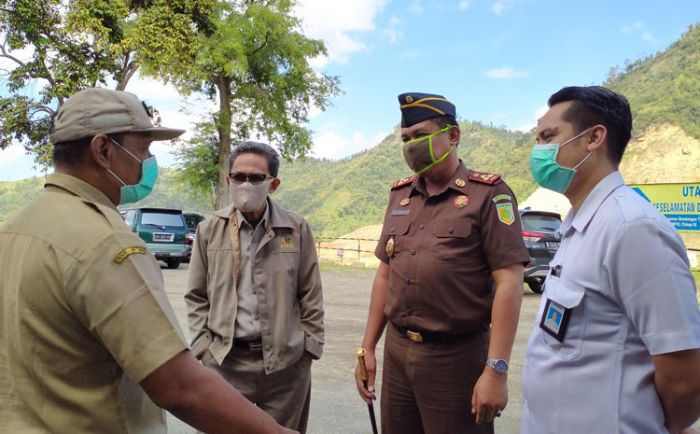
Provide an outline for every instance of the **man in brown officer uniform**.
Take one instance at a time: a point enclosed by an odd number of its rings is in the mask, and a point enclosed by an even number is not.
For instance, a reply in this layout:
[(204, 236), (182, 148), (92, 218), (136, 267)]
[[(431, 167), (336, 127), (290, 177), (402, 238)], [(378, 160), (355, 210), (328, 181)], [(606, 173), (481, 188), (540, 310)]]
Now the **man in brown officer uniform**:
[(362, 398), (369, 402), (374, 398), (374, 380), (376, 369), (375, 348), (387, 322), (381, 402), (382, 433), (493, 433), (493, 419), (505, 408), (507, 401), (507, 368), (517, 326), (522, 294), (522, 270), (529, 257), (523, 243), (516, 201), (511, 191), (498, 175), (470, 171), (455, 154), (460, 136), (454, 105), (440, 95), (408, 93), (399, 96), (402, 114), (401, 130), (403, 155), (408, 165), (417, 175), (393, 183), (381, 236), (375, 254), (381, 261), (373, 286), (366, 329), (362, 344), (365, 349), (369, 381), (366, 389), (356, 372), (357, 387)]
[(57, 115), (51, 136), (55, 173), (47, 178), (44, 191), (0, 228), (0, 410), (0, 433), (165, 433), (167, 429), (163, 407), (195, 427), (211, 433), (249, 432), (264, 433), (288, 433), (218, 376), (198, 363), (187, 347), (165, 293), (160, 268), (143, 242), (129, 230), (116, 210), (117, 204), (138, 201), (151, 192), (157, 177), (157, 165), (149, 150), (152, 141), (174, 139), (184, 131), (153, 126), (146, 106), (133, 94), (103, 89), (84, 89), (65, 101)]

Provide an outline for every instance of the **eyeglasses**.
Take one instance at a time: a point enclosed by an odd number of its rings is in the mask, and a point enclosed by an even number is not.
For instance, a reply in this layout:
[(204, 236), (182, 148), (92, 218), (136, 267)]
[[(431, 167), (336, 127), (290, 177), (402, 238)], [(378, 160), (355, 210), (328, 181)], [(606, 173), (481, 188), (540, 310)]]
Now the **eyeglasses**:
[(229, 179), (236, 184), (241, 184), (245, 182), (249, 182), (252, 184), (259, 184), (263, 182), (268, 179), (273, 178), (273, 177), (267, 174), (258, 173), (254, 173), (248, 174), (240, 172), (233, 172), (229, 174)]

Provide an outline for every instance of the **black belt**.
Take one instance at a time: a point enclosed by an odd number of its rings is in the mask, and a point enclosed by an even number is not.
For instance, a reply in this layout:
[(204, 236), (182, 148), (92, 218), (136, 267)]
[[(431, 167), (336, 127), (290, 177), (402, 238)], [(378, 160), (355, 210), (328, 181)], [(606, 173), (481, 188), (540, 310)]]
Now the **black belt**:
[(399, 334), (415, 343), (450, 343), (459, 341), (482, 334), (486, 331), (486, 328), (479, 329), (459, 334), (453, 334), (438, 332), (431, 332), (419, 330), (414, 330), (402, 327), (397, 325), (392, 322), (392, 324)]
[(262, 351), (262, 340), (254, 341), (243, 341), (236, 339), (233, 346), (237, 348), (258, 352)]

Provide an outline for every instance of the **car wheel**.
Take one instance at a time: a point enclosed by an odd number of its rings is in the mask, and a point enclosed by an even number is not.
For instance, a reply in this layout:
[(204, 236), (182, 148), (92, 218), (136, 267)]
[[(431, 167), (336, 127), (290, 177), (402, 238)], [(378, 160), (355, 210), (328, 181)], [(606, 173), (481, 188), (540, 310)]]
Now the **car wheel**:
[(177, 269), (180, 265), (180, 260), (170, 259), (166, 261), (166, 262), (168, 269)]
[(526, 278), (525, 281), (533, 292), (537, 294), (541, 294), (543, 290), (544, 278)]

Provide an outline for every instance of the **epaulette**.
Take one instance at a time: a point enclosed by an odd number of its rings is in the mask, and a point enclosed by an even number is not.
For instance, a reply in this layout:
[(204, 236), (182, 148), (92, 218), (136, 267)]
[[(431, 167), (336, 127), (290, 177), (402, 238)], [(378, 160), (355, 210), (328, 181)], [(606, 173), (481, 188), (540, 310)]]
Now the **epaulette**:
[(400, 179), (394, 182), (391, 187), (391, 190), (393, 190), (413, 182), (418, 178), (418, 175), (416, 175), (409, 177)]
[(501, 179), (501, 175), (492, 173), (488, 173), (473, 171), (470, 172), (469, 180), (489, 185), (493, 185), (497, 183)]

